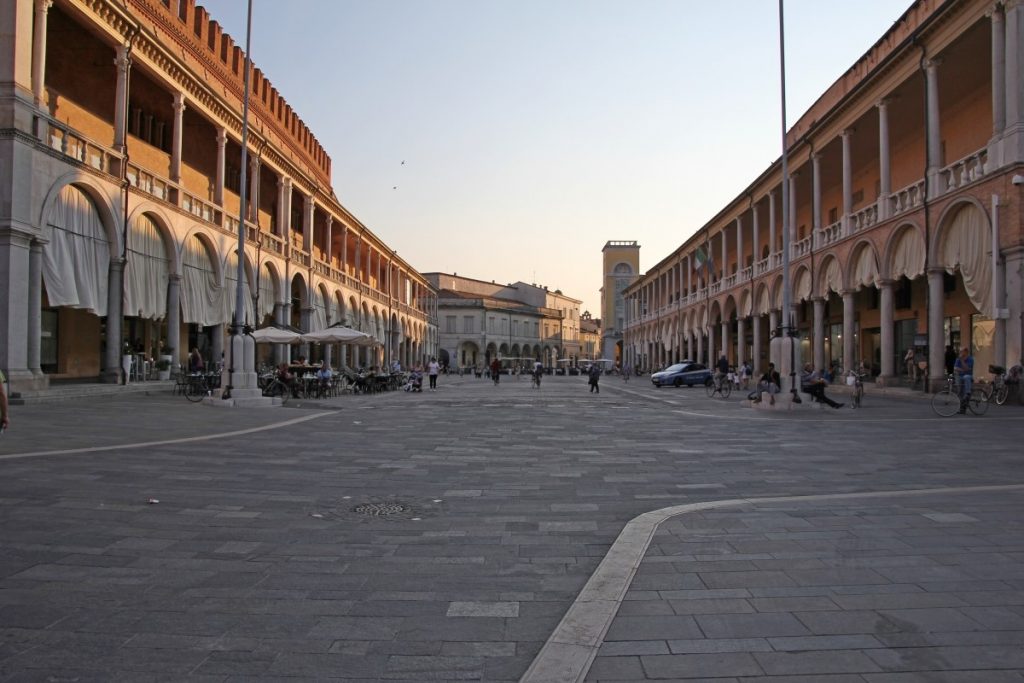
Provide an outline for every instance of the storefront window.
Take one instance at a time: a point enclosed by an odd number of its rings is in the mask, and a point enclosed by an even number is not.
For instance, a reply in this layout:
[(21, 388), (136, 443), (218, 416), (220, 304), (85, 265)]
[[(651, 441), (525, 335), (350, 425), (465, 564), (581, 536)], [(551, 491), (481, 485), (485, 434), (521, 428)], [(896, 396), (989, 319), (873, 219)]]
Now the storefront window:
[(974, 314), (971, 318), (971, 353), (974, 358), (974, 370), (976, 378), (986, 377), (988, 373), (988, 366), (995, 363), (993, 343), (995, 328), (994, 320), (980, 314)]

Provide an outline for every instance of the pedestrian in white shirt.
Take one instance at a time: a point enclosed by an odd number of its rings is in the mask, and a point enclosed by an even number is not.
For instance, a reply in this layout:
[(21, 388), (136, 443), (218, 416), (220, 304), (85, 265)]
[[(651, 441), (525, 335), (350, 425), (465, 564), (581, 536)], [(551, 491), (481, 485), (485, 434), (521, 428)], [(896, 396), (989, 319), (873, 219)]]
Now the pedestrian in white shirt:
[(436, 391), (437, 379), (439, 373), (440, 367), (435, 357), (432, 357), (428, 365), (429, 387), (430, 391)]

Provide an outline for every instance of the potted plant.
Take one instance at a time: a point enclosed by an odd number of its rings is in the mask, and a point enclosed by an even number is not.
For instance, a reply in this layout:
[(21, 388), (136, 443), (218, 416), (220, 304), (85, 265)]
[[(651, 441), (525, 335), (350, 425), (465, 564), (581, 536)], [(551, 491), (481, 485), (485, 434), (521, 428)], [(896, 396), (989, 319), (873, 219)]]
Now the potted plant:
[[(157, 363), (157, 369), (160, 374), (158, 375), (159, 379), (169, 379), (171, 369), (173, 362), (174, 349), (171, 347), (165, 347), (161, 345), (160, 354)], [(164, 374), (162, 364), (166, 362), (166, 369), (167, 375), (165, 378)]]
[(170, 367), (171, 365), (170, 356), (161, 356), (159, 360), (156, 361), (156, 368), (158, 372), (158, 380), (165, 381), (170, 379)]

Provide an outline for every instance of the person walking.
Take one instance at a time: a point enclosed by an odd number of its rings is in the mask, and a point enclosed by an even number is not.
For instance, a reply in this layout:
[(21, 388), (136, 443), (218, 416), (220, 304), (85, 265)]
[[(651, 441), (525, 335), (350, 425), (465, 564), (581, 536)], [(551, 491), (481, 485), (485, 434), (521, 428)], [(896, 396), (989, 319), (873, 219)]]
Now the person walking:
[(492, 379), (495, 385), (499, 384), (501, 364), (497, 358), (494, 358), (490, 364), (491, 374)]
[(431, 357), (428, 367), (429, 387), (430, 391), (436, 391), (437, 383), (437, 379), (440, 369), (440, 367), (435, 357)]
[(588, 372), (589, 381), (588, 382), (590, 386), (590, 393), (599, 393), (599, 380), (601, 373), (601, 368), (597, 363), (593, 363)]

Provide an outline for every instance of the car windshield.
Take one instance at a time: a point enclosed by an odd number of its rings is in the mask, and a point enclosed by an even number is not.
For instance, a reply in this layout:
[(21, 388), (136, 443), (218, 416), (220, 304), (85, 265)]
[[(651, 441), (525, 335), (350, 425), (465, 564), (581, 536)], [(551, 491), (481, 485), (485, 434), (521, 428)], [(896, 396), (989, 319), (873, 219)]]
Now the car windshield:
[(663, 370), (662, 372), (671, 373), (680, 372), (687, 368), (687, 364), (678, 363), (670, 366)]

